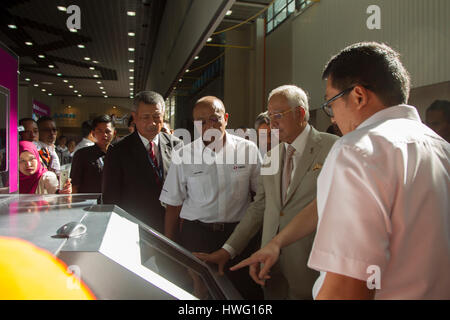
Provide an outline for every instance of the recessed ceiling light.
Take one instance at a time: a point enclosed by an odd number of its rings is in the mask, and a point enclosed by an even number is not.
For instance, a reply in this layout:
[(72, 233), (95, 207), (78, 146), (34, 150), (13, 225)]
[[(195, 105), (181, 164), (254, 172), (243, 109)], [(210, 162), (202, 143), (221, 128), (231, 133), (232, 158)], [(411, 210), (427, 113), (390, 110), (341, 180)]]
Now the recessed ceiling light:
[(186, 73), (187, 73), (191, 70), (188, 69), (186, 69)]
[(36, 87), (40, 86), (38, 84), (34, 84), (35, 88)]
[(9, 24), (8, 27), (11, 29), (17, 29), (17, 26), (13, 24)]
[(129, 72), (134, 72), (134, 69), (129, 69)]
[(108, 98), (108, 96), (106, 95), (103, 97)]
[(53, 67), (54, 69), (54, 65), (48, 65), (48, 67), (52, 69)]
[(66, 12), (67, 10), (67, 8), (63, 6), (57, 6), (57, 9), (60, 11)]
[(199, 59), (199, 56), (195, 56), (194, 59), (195, 60)]
[(28, 41), (24, 43), (27, 45), (30, 46), (34, 45), (33, 44), (33, 43)]
[(102, 82), (101, 81), (97, 81), (97, 84), (101, 84)]
[(40, 57), (38, 58), (44, 59), (45, 57), (46, 56), (41, 54), (37, 56)]
[(64, 79), (66, 80), (63, 80), (64, 83), (68, 83), (68, 80)]
[(31, 79), (29, 78), (25, 78), (25, 81), (31, 81)]
[(131, 81), (130, 86), (134, 86), (134, 82), (133, 84)]
[(92, 76), (95, 78), (96, 78), (100, 77), (96, 74)]
[(117, 107), (115, 106), (111, 107), (115, 109)]
[(127, 14), (129, 16), (134, 16), (137, 14), (133, 11), (128, 11)]
[(132, 76), (130, 76), (129, 79), (133, 80), (135, 78)]
[(228, 10), (226, 14), (226, 16), (228, 16), (232, 14), (232, 10)]
[(182, 79), (179, 79), (179, 82), (182, 82)]
[(77, 29), (73, 28), (70, 28), (69, 31), (73, 33), (77, 33)]
[(62, 74), (61, 73), (57, 73), (57, 76), (62, 76)]
[(98, 64), (100, 62), (95, 60), (91, 62), (94, 62), (92, 63)]
[(130, 47), (129, 49), (128, 47), (128, 51), (133, 52), (135, 51), (135, 48)]
[(73, 88), (75, 87), (72, 85), (67, 86), (72, 89)]
[(106, 92), (104, 91), (102, 91), (102, 94), (106, 94)]
[(210, 38), (207, 39), (207, 42), (211, 42), (212, 40), (211, 36)]
[(85, 48), (85, 45), (81, 44), (80, 44), (79, 43), (78, 48), (83, 48), (81, 49)]
[(78, 93), (78, 90), (74, 90), (74, 93)]
[(135, 60), (131, 59), (127, 61), (129, 61), (129, 63), (134, 63), (134, 61)]
[(45, 92), (47, 90), (43, 88), (43, 89), (40, 90), (43, 92)]
[(103, 87), (99, 87), (99, 89), (103, 90), (105, 88)]
[(52, 93), (48, 93), (49, 96), (52, 96)]
[(133, 37), (135, 36), (135, 33), (133, 32), (128, 32), (128, 36)]
[(84, 57), (84, 60), (89, 61), (92, 59), (89, 57)]
[(80, 94), (78, 94), (78, 97), (82, 97), (82, 95)]
[(95, 70), (95, 68), (93, 67), (89, 67), (90, 70)]

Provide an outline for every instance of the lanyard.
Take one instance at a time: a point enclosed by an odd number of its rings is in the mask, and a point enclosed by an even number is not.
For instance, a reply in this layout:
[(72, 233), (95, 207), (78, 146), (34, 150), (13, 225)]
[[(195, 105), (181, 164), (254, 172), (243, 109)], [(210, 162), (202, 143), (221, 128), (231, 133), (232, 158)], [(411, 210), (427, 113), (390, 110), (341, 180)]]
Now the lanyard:
[(148, 151), (147, 150), (147, 155), (148, 159), (154, 170), (157, 174), (159, 179), (161, 182), (162, 184), (163, 178), (163, 171), (162, 166), (160, 167), (155, 164), (151, 158)]

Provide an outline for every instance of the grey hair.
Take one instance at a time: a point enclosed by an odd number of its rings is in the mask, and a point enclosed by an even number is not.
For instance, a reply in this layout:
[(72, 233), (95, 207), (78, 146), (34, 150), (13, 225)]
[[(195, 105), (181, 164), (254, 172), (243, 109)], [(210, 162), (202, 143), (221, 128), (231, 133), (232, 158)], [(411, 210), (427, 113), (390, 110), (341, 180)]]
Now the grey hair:
[(293, 108), (300, 106), (304, 109), (305, 113), (305, 120), (309, 122), (309, 109), (308, 96), (305, 91), (297, 86), (293, 85), (284, 85), (274, 89), (270, 92), (268, 100), (270, 100), (272, 96), (277, 95), (281, 95), (285, 97), (288, 101), (289, 105)]
[(141, 91), (135, 95), (133, 102), (133, 111), (136, 112), (140, 102), (144, 103), (145, 104), (158, 105), (164, 115), (165, 109), (165, 103), (164, 99), (159, 93), (152, 91)]
[(270, 125), (270, 116), (269, 118), (268, 113), (267, 111), (259, 114), (256, 119), (254, 124), (255, 130), (258, 130), (259, 126), (264, 123)]

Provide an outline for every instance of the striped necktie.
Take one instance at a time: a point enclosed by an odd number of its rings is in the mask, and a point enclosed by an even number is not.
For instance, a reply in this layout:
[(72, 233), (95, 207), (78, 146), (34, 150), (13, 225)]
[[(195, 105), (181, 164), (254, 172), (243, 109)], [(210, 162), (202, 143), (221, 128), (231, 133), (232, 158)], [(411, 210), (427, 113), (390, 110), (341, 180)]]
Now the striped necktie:
[(285, 159), (284, 164), (282, 176), (282, 200), (283, 204), (285, 204), (288, 188), (291, 180), (291, 176), (293, 168), (293, 162), (292, 158), (295, 151), (295, 148), (291, 146), (293, 145), (288, 145), (287, 150), (285, 155)]

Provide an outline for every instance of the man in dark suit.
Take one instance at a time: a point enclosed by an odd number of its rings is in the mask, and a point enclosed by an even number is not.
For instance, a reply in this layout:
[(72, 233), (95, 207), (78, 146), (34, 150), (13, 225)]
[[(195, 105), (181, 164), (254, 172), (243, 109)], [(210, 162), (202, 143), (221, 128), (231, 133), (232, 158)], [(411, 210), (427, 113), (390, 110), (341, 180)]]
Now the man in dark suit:
[(165, 211), (159, 200), (162, 186), (171, 162), (171, 154), (175, 147), (181, 147), (182, 141), (172, 135), (161, 132), (165, 107), (164, 99), (160, 94), (150, 91), (143, 91), (136, 95), (134, 101), (134, 110), (132, 114), (136, 128), (135, 132), (127, 136), (116, 144), (113, 148), (109, 149), (106, 156), (103, 177), (102, 191), (104, 204), (115, 204), (160, 233), (164, 233), (164, 219)]

